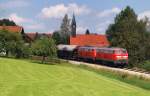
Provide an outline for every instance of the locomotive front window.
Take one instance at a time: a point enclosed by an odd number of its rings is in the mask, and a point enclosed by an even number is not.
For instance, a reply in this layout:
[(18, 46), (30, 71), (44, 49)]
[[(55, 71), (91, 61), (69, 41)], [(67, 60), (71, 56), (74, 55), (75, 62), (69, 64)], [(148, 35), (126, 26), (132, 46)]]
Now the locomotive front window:
[(126, 50), (122, 49), (124, 50), (116, 50), (115, 53), (118, 54), (125, 54), (126, 52)]
[(123, 49), (122, 52), (123, 54), (127, 53), (125, 49)]
[(121, 54), (122, 53), (121, 50), (116, 50), (115, 53), (117, 54)]

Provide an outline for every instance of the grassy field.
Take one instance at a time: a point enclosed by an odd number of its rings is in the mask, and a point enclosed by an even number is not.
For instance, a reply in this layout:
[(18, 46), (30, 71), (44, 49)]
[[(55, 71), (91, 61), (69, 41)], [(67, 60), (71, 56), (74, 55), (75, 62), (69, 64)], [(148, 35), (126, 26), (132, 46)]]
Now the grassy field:
[(0, 58), (0, 96), (149, 96), (150, 92), (147, 90), (142, 89), (138, 87), (130, 85), (131, 84), (124, 83), (118, 80), (103, 76), (104, 75), (97, 74), (94, 72), (82, 69), (83, 68), (65, 66), (57, 64), (50, 65), (46, 65), (34, 63), (29, 62), (31, 61), (20, 60), (10, 59)]

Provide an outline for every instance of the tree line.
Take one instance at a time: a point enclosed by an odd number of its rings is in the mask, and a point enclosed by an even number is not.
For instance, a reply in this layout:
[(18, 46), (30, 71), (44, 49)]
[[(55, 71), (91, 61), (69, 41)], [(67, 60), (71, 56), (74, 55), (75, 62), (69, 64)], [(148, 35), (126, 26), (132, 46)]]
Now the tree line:
[(110, 24), (106, 32), (107, 37), (108, 35), (108, 40), (109, 40), (112, 47), (119, 47), (126, 48), (128, 52), (129, 56), (129, 62), (130, 66), (136, 66), (141, 63), (145, 61), (150, 59), (150, 33), (147, 29), (147, 27), (148, 19), (146, 18), (142, 20), (138, 20), (137, 15), (134, 11), (133, 9), (128, 6), (123, 10), (116, 16), (113, 24)]
[(8, 32), (10, 31), (3, 29), (5, 30), (0, 30), (0, 55), (3, 56), (9, 57), (22, 58), (28, 58), (32, 55), (40, 56), (44, 57), (42, 59), (42, 63), (44, 63), (45, 59), (45, 57), (56, 57), (56, 48), (55, 41), (51, 38), (45, 37), (47, 36), (43, 36), (39, 38), (38, 38), (30, 44), (26, 43), (22, 37), (21, 34), (16, 33), (12, 32)]
[[(43, 57), (42, 62), (43, 64), (45, 60), (45, 57), (49, 56), (52, 57), (56, 57), (56, 48), (55, 41), (51, 38), (49, 38), (45, 36), (37, 38), (36, 40), (30, 43), (30, 44), (25, 41), (25, 37), (24, 39), (21, 33), (10, 32), (12, 31), (10, 30), (6, 30), (5, 28), (1, 30), (0, 31), (0, 55), (3, 56), (9, 57), (22, 58), (28, 58), (32, 55), (42, 56)], [(0, 20), (0, 26), (16, 26), (15, 22), (13, 21), (8, 20), (10, 19), (4, 19)]]
[[(111, 47), (117, 47), (126, 48), (129, 54), (129, 65), (132, 66), (136, 66), (141, 63), (147, 60), (150, 60), (150, 51), (149, 53), (150, 45), (150, 33), (147, 29), (146, 26), (147, 28), (148, 19), (146, 18), (142, 20), (138, 20), (137, 14), (135, 13), (133, 9), (128, 6), (120, 12), (115, 18), (113, 24), (110, 24), (106, 32), (107, 37), (108, 35), (108, 40), (110, 41)], [(33, 42), (29, 45), (26, 44), (19, 34), (13, 33), (6, 30), (1, 30), (0, 33), (0, 53), (6, 53), (6, 56), (12, 55), (18, 58), (23, 57), (28, 57), (30, 53), (31, 54), (34, 55), (43, 56), (43, 61), (46, 56), (56, 56), (56, 45), (59, 44), (69, 44), (69, 38), (71, 33), (70, 24), (70, 19), (69, 19), (67, 14), (66, 14), (63, 19), (60, 28), (60, 30), (56, 31), (53, 33), (52, 38), (43, 37), (39, 38)], [(0, 21), (0, 25), (4, 25), (9, 26), (9, 25), (13, 26), (17, 25), (12, 21), (11, 21), (4, 19)], [(91, 33), (89, 31), (87, 28), (86, 33), (87, 35)]]

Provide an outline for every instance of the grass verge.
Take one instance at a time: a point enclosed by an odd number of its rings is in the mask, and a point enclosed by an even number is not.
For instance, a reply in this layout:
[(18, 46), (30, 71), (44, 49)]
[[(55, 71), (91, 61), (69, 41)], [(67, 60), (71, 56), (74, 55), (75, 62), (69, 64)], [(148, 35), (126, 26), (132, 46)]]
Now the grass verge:
[(67, 64), (67, 66), (75, 66), (83, 69), (97, 73), (97, 74), (105, 76), (110, 78), (119, 80), (126, 83), (139, 87), (147, 90), (150, 90), (150, 80), (148, 80), (142, 77), (132, 76), (130, 74), (124, 73), (119, 73), (112, 70), (112, 71), (105, 69), (97, 69), (90, 67), (86, 65), (81, 64), (79, 65), (74, 65), (70, 64), (72, 65)]

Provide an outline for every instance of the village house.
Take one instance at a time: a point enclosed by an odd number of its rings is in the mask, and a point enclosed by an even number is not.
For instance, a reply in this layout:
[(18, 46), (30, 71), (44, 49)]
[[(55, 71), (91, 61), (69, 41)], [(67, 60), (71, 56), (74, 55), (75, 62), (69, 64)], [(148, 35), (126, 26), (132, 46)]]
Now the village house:
[(23, 27), (19, 26), (0, 26), (0, 30), (6, 30), (10, 32), (14, 32), (17, 33), (22, 34), (23, 37), (24, 33), (25, 35)]
[[(69, 38), (70, 45), (86, 46), (95, 46), (104, 47), (108, 47), (109, 45), (109, 43), (107, 39), (106, 35), (92, 34), (76, 34), (76, 22), (75, 17), (74, 15), (72, 21), (71, 25), (71, 29), (70, 40)], [(25, 34), (23, 27), (19, 26), (0, 26), (0, 30), (4, 30), (4, 29), (9, 31), (12, 32), (18, 33), (21, 34), (22, 37), (26, 43), (30, 43), (34, 41), (38, 38), (42, 37), (43, 36), (47, 36), (45, 37), (51, 38), (52, 36), (52, 34), (50, 33), (46, 33), (30, 32), (26, 32)]]
[(23, 27), (21, 26), (0, 26), (0, 30), (7, 30), (7, 31), (16, 33), (21, 34), (22, 37), (26, 43), (30, 43), (37, 39), (38, 38), (43, 37), (41, 36), (45, 36), (49, 38), (51, 37), (51, 33), (45, 33), (31, 32), (26, 32), (25, 34)]
[(29, 32), (25, 33), (27, 43), (28, 41), (29, 43), (34, 41), (38, 38), (42, 37), (43, 36), (50, 38), (51, 38), (52, 34), (50, 33), (44, 33), (32, 32)]
[(106, 35), (91, 34), (86, 35), (88, 34), (78, 34), (74, 37), (70, 37), (70, 45), (86, 46), (93, 46), (104, 47), (108, 47), (109, 45), (109, 43), (107, 39)]
[(110, 45), (107, 39), (107, 36), (106, 35), (92, 34), (76, 34), (76, 22), (74, 14), (73, 17), (71, 25), (71, 29), (70, 42), (69, 40), (70, 44), (71, 45), (86, 46), (93, 46), (104, 47), (108, 47)]

